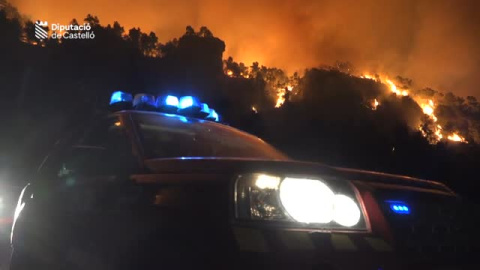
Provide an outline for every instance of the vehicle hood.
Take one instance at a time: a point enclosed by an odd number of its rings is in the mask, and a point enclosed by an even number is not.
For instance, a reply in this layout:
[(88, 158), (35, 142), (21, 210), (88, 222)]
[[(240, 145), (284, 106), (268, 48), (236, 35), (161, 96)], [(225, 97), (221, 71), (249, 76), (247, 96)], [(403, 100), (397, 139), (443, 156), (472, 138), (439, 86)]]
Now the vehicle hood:
[(391, 184), (423, 188), (450, 191), (445, 185), (434, 181), (429, 181), (411, 177), (384, 173), (354, 169), (334, 167), (319, 163), (297, 161), (293, 160), (271, 160), (244, 158), (226, 158), (183, 157), (179, 158), (151, 159), (144, 161), (148, 170), (155, 174), (199, 174), (203, 173), (220, 174), (264, 173), (267, 173), (292, 176), (299, 175), (303, 177), (313, 176), (311, 177), (325, 176), (363, 182)]
[(331, 167), (316, 163), (304, 162), (289, 160), (273, 160), (242, 158), (223, 158), (183, 157), (181, 158), (149, 159), (145, 161), (145, 165), (151, 172), (158, 173), (235, 173), (258, 172), (276, 172), (280, 174), (332, 174), (335, 170)]

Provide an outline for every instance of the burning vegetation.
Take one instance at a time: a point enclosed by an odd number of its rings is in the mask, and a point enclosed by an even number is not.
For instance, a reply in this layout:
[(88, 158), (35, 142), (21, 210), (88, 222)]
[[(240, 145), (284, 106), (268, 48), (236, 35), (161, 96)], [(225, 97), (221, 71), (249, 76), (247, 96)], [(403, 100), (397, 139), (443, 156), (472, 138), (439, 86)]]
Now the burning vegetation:
[[(350, 74), (351, 68), (351, 64), (345, 73), (353, 77), (374, 81), (376, 83), (386, 86), (386, 91), (382, 93), (377, 97), (370, 101), (372, 110), (377, 110), (384, 99), (390, 99), (391, 97), (412, 99), (421, 110), (425, 116), (421, 122), (411, 128), (416, 129), (431, 143), (435, 144), (443, 140), (448, 140), (456, 142), (468, 143), (464, 136), (452, 126), (445, 130), (442, 124), (449, 120), (439, 118), (436, 114), (438, 105), (445, 106), (449, 106), (441, 103), (446, 99), (453, 97), (451, 93), (446, 96), (444, 94), (431, 89), (426, 90), (417, 90), (412, 87), (412, 81), (401, 77), (397, 77), (399, 81), (407, 83), (402, 85), (385, 75), (381, 74), (370, 75), (370, 73), (354, 74)], [(248, 79), (256, 78), (259, 76), (266, 81), (266, 89), (272, 99), (275, 101), (274, 108), (280, 108), (286, 101), (301, 100), (299, 95), (300, 91), (299, 84), (303, 78), (296, 73), (292, 76), (287, 76), (284, 71), (274, 68), (268, 68), (255, 63), (249, 68), (242, 63), (235, 63), (231, 57), (230, 59), (224, 61), (224, 72), (229, 78)], [(335, 70), (342, 72), (346, 70), (340, 70), (341, 64), (337, 64), (337, 67), (323, 67), (324, 69)], [(473, 96), (468, 99), (474, 101)], [(424, 92), (430, 92), (427, 96)], [(257, 108), (253, 110), (257, 113)]]
[[(360, 76), (361, 78), (370, 79), (380, 83), (384, 83), (388, 86), (390, 90), (394, 95), (399, 97), (401, 96), (406, 97), (410, 96), (411, 99), (415, 101), (422, 110), (424, 114), (428, 117), (427, 120), (432, 121), (437, 124), (438, 118), (435, 114), (435, 110), (436, 106), (435, 102), (431, 99), (426, 100), (422, 97), (414, 92), (410, 95), (409, 89), (401, 89), (393, 82), (385, 76), (373, 76), (366, 74)], [(454, 132), (451, 132), (447, 135), (440, 124), (433, 125), (433, 128), (425, 125), (425, 120), (417, 127), (426, 138), (432, 131), (435, 136), (429, 139), (431, 143), (437, 143), (443, 139), (447, 139), (452, 141), (468, 143), (467, 142), (464, 137), (461, 136)], [(375, 98), (375, 103), (372, 109), (376, 110), (379, 103)], [(431, 130), (424, 130), (429, 129)]]

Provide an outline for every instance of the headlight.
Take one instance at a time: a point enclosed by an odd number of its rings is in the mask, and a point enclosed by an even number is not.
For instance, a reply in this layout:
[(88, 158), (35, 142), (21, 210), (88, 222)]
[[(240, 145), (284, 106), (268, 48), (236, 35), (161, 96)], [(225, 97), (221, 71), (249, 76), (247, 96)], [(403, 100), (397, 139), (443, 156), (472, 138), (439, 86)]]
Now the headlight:
[(298, 228), (307, 228), (333, 230), (368, 230), (366, 217), (354, 187), (347, 181), (336, 179), (330, 179), (325, 177), (312, 179), (308, 178), (282, 177), (263, 174), (250, 174), (241, 176), (237, 181), (235, 186), (236, 208), (236, 218), (247, 222), (260, 221), (269, 222), (270, 225), (274, 225)]

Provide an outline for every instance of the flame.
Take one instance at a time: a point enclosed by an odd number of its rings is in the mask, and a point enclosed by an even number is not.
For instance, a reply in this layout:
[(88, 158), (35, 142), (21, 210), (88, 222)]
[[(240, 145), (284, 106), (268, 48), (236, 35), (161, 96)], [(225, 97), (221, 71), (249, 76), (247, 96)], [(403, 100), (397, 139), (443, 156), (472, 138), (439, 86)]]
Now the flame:
[[(373, 80), (380, 83), (384, 83), (387, 85), (391, 92), (398, 96), (409, 96), (409, 90), (399, 90), (397, 86), (391, 79), (384, 75), (377, 75), (373, 76), (368, 73), (364, 73), (358, 77)], [(460, 142), (468, 143), (465, 138), (461, 136), (457, 133), (453, 133), (447, 136), (445, 134), (441, 125), (437, 124), (431, 131), (436, 136), (431, 143), (437, 143), (445, 139), (453, 141)], [(431, 99), (425, 101), (414, 96), (410, 98), (412, 98), (421, 108), (424, 114), (428, 116), (435, 123), (439, 120), (435, 114), (436, 103)], [(427, 137), (429, 133), (424, 128), (422, 124), (419, 129), (424, 137)], [(372, 103), (372, 110), (376, 110), (379, 104), (376, 98)]]
[(441, 125), (437, 125), (435, 130), (435, 134), (437, 138), (437, 141), (439, 141), (443, 139), (442, 129)]
[(377, 81), (374, 77), (368, 74), (364, 74), (359, 77), (363, 78), (372, 80)]
[(447, 137), (447, 139), (452, 141), (459, 142), (468, 142), (465, 140), (466, 139), (462, 137), (456, 133), (453, 133)]
[(385, 81), (388, 85), (391, 91), (392, 92), (398, 96), (408, 96), (409, 94), (410, 93), (406, 90), (401, 90), (403, 91), (398, 90), (397, 86), (389, 79), (385, 79)]
[[(465, 138), (456, 133), (451, 133), (448, 137), (441, 125), (438, 124), (438, 118), (435, 114), (436, 105), (433, 99), (426, 100), (419, 97), (413, 91), (413, 96), (410, 95), (410, 89), (401, 89), (393, 82), (395, 81), (383, 74), (370, 75), (370, 73), (364, 73), (358, 76), (361, 78), (368, 79), (386, 85), (390, 91), (398, 97), (409, 97), (419, 105), (425, 115), (426, 115), (435, 123), (437, 123), (434, 127), (425, 123), (418, 128), (424, 137), (429, 137), (430, 143), (437, 143), (443, 140), (468, 143)], [(276, 77), (274, 79), (268, 82), (273, 94), (275, 98), (275, 108), (279, 108), (285, 104), (288, 92), (292, 92), (298, 84), (298, 82), (291, 78), (285, 81), (284, 79), (279, 81)], [(246, 78), (254, 78), (255, 74), (250, 66), (235, 76), (232, 70), (225, 68), (224, 71), (227, 76), (231, 77)], [(376, 98), (371, 101), (371, 109), (376, 111), (380, 104), (379, 99)], [(254, 113), (258, 113), (257, 107), (253, 106), (250, 108)], [(294, 91), (293, 94), (297, 94)]]
[(423, 110), (424, 114), (431, 115), (432, 115), (434, 111), (432, 107), (428, 105), (425, 105), (423, 108)]
[(280, 107), (284, 104), (285, 100), (285, 95), (287, 91), (291, 92), (293, 90), (293, 86), (291, 85), (287, 85), (284, 89), (283, 87), (277, 88), (277, 98), (275, 108), (279, 108)]
[(437, 135), (437, 140), (440, 141), (443, 137), (442, 132), (441, 134), (441, 129), (437, 129), (435, 132), (436, 137)]
[(386, 76), (378, 76), (379, 79), (378, 80), (376, 76), (373, 76), (367, 73), (365, 73), (359, 76), (362, 78), (373, 80), (377, 82), (385, 82), (388, 86), (390, 89), (390, 91), (398, 96), (409, 96), (409, 91), (407, 90), (399, 90), (395, 83)]
[(279, 108), (280, 107), (284, 104), (285, 100), (285, 90), (282, 88), (278, 89), (277, 90), (277, 98), (275, 108)]
[[(422, 109), (424, 114), (430, 117), (433, 121), (433, 122), (437, 122), (439, 120), (438, 119), (435, 114), (435, 109), (436, 105), (432, 99), (430, 99), (425, 103), (421, 103), (420, 106)], [(438, 124), (437, 124), (433, 131), (436, 137), (436, 142), (440, 142), (444, 137), (443, 133), (442, 132), (442, 126)], [(415, 102), (419, 103), (419, 100)]]
[(422, 109), (424, 114), (428, 115), (434, 122), (437, 122), (438, 118), (435, 116), (434, 112), (435, 108), (435, 104), (434, 104), (433, 100), (430, 99), (428, 102), (428, 103), (421, 104), (420, 106)]
[(372, 110), (376, 110), (377, 108), (380, 104), (377, 100), (378, 99), (374, 99), (374, 101), (372, 103)]

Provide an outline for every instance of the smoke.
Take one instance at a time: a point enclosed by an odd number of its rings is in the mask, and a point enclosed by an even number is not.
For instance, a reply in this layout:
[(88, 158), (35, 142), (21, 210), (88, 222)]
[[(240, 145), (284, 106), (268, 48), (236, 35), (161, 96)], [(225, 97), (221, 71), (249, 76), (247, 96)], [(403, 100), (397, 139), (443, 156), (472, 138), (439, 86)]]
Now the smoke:
[(28, 15), (33, 19), (47, 20), (51, 22), (68, 23), (72, 18), (83, 19), (89, 12), (98, 16), (103, 25), (117, 20), (128, 29), (135, 26), (145, 31), (155, 31), (161, 43), (183, 34), (186, 25), (191, 25), (197, 29), (204, 24), (216, 35), (226, 41), (227, 47), (225, 57), (233, 56), (235, 60), (251, 64), (254, 60), (268, 66), (274, 66), (293, 72), (325, 64), (331, 64), (338, 60), (351, 62), (359, 72), (381, 73), (393, 76), (400, 75), (414, 79), (416, 89), (428, 86), (444, 92), (451, 91), (460, 96), (471, 95), (480, 97), (480, 76), (476, 76), (480, 68), (480, 1), (472, 0), (457, 1), (453, 0), (368, 0), (364, 1), (352, 0), (339, 1), (333, 0), (293, 0), (288, 1), (270, 0), (261, 1), (251, 0), (238, 1), (232, 0), (193, 0), (181, 1), (159, 0), (137, 0), (134, 5), (129, 0), (86, 0), (82, 1), (44, 0), (40, 4), (34, 1), (17, 0), (12, 3), (17, 6), (21, 13)]

